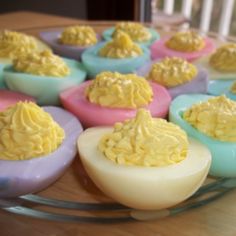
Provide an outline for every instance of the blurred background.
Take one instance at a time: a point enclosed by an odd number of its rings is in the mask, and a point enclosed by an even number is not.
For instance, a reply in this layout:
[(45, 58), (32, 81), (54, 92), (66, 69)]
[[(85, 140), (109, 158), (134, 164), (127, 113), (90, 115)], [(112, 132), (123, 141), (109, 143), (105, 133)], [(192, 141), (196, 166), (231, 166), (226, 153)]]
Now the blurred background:
[[(236, 35), (236, 5), (234, 0), (42, 0), (38, 1), (32, 0), (1, 0), (1, 4), (0, 13), (4, 13), (16, 11), (31, 11), (57, 15), (90, 20), (132, 20), (146, 22), (151, 22), (155, 25), (180, 25), (187, 22), (190, 27), (200, 28), (202, 13), (205, 5), (211, 6), (210, 17), (209, 27), (207, 27), (207, 31), (213, 31), (217, 32), (219, 28), (221, 17), (220, 18), (221, 13), (224, 8), (224, 4), (229, 5), (232, 12), (232, 17), (227, 16), (230, 20), (229, 26), (221, 26), (224, 27), (229, 27), (228, 33), (231, 35)], [(206, 17), (205, 22), (209, 20), (206, 12), (205, 17)], [(184, 3), (187, 6), (183, 6)]]

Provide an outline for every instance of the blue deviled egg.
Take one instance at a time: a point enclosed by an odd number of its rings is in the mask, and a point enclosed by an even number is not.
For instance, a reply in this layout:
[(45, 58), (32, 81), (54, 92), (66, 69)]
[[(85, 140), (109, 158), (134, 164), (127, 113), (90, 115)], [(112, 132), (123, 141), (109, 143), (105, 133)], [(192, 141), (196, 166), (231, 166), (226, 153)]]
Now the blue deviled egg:
[(0, 88), (6, 88), (3, 78), (3, 70), (5, 66), (10, 65), (15, 57), (25, 53), (29, 53), (35, 51), (41, 51), (49, 48), (47, 46), (35, 37), (24, 34), (24, 33), (6, 30), (2, 30), (4, 31), (0, 31)]
[(139, 23), (133, 22), (119, 22), (121, 23), (117, 23), (115, 27), (110, 28), (104, 31), (102, 35), (105, 40), (112, 40), (112, 39), (118, 31), (122, 31), (128, 34), (130, 37), (134, 42), (147, 47), (160, 38), (160, 36), (158, 32), (154, 29), (152, 28), (148, 28)]
[(40, 53), (36, 52), (31, 54), (22, 55), (17, 58), (13, 60), (13, 65), (8, 66), (4, 68), (3, 74), (4, 80), (8, 88), (11, 90), (23, 93), (34, 97), (39, 105), (60, 105), (59, 93), (71, 87), (79, 84), (86, 79), (86, 72), (84, 68), (81, 64), (76, 61), (69, 59), (61, 58), (53, 54), (50, 51), (46, 50)]
[(208, 95), (197, 94), (193, 95), (181, 95), (174, 99), (170, 107), (169, 118), (173, 123), (177, 124), (185, 130), (189, 136), (191, 136), (203, 143), (210, 149), (212, 156), (212, 163), (210, 169), (210, 174), (214, 176), (225, 177), (236, 177), (236, 102), (229, 99), (224, 96), (214, 97)]
[(103, 71), (110, 71), (124, 73), (132, 73), (146, 62), (150, 60), (150, 52), (146, 47), (140, 46), (134, 43), (126, 33), (119, 32), (113, 40), (109, 42), (105, 43), (101, 43), (91, 48), (86, 50), (82, 55), (82, 62), (88, 72), (89, 77), (94, 77), (98, 74)]

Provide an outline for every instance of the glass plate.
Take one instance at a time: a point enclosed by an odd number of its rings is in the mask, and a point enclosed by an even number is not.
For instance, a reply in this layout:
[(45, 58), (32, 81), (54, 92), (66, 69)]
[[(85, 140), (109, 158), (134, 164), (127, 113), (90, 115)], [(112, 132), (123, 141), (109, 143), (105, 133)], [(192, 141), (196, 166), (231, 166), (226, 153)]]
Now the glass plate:
[[(223, 196), (227, 193), (233, 190), (236, 186), (236, 179), (222, 178), (207, 178), (203, 186), (190, 198), (177, 206), (167, 209), (155, 211), (146, 211), (131, 209), (115, 202), (103, 194), (93, 183), (87, 175), (82, 165), (78, 156), (77, 156), (72, 164), (67, 170), (64, 175), (60, 178), (52, 185), (43, 191), (35, 194), (31, 194), (12, 199), (0, 199), (0, 208), (8, 212), (32, 217), (57, 221), (99, 223), (108, 223), (159, 219), (168, 216), (174, 215), (196, 208), (206, 205)], [(59, 29), (69, 25), (61, 25), (48, 28), (43, 27), (22, 29), (23, 32), (38, 36), (38, 32)], [(91, 22), (90, 25), (96, 28), (97, 33), (101, 33), (106, 28), (111, 27), (114, 23), (97, 23)], [(164, 29), (158, 28), (159, 31), (169, 34), (169, 32), (164, 32)], [(215, 33), (210, 35), (216, 37)]]

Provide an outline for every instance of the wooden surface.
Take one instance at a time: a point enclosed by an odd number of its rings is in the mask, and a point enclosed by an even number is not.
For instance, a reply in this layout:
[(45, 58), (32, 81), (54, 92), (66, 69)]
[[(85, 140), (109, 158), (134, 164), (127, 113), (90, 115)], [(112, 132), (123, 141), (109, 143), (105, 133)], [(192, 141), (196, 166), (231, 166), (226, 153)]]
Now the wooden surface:
[[(65, 235), (69, 236), (84, 235), (114, 235), (127, 236), (134, 235), (167, 236), (177, 235), (186, 236), (194, 235), (205, 236), (231, 236), (236, 235), (236, 191), (233, 191), (222, 198), (206, 206), (182, 214), (156, 221), (138, 222), (131, 223), (113, 224), (103, 225), (105, 224), (68, 223), (42, 220), (16, 215), (0, 210), (0, 236), (17, 236), (21, 235), (40, 236), (50, 235), (51, 236), (60, 236)], [(104, 202), (111, 201), (98, 190), (88, 178), (77, 157), (69, 170), (54, 184), (44, 191), (39, 194), (43, 196), (49, 196), (60, 199), (77, 201), (98, 202)], [(63, 26), (82, 22), (74, 19), (24, 12), (19, 12), (4, 15), (0, 15), (0, 29), (18, 29), (36, 35), (42, 28)], [(101, 22), (101, 25), (96, 22), (87, 22), (92, 24), (99, 32), (112, 23)]]

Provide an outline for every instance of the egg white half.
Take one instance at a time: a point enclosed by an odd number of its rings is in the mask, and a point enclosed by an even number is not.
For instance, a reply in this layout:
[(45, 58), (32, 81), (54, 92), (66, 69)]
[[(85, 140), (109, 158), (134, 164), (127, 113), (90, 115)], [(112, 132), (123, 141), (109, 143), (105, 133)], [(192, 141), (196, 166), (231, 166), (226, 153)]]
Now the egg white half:
[(112, 128), (108, 127), (97, 127), (88, 129), (80, 135), (77, 144), (81, 160), (88, 174), (97, 186), (99, 188), (106, 194), (115, 200), (125, 205), (136, 209), (151, 210), (163, 209), (174, 205), (184, 200), (193, 194), (201, 185), (207, 176), (211, 161), (211, 154), (207, 148), (195, 140), (189, 139), (190, 143), (188, 155), (186, 159), (177, 164), (170, 165), (165, 167), (151, 167), (133, 166), (119, 165), (108, 159), (99, 151), (97, 145), (101, 137), (107, 133), (112, 132)]

